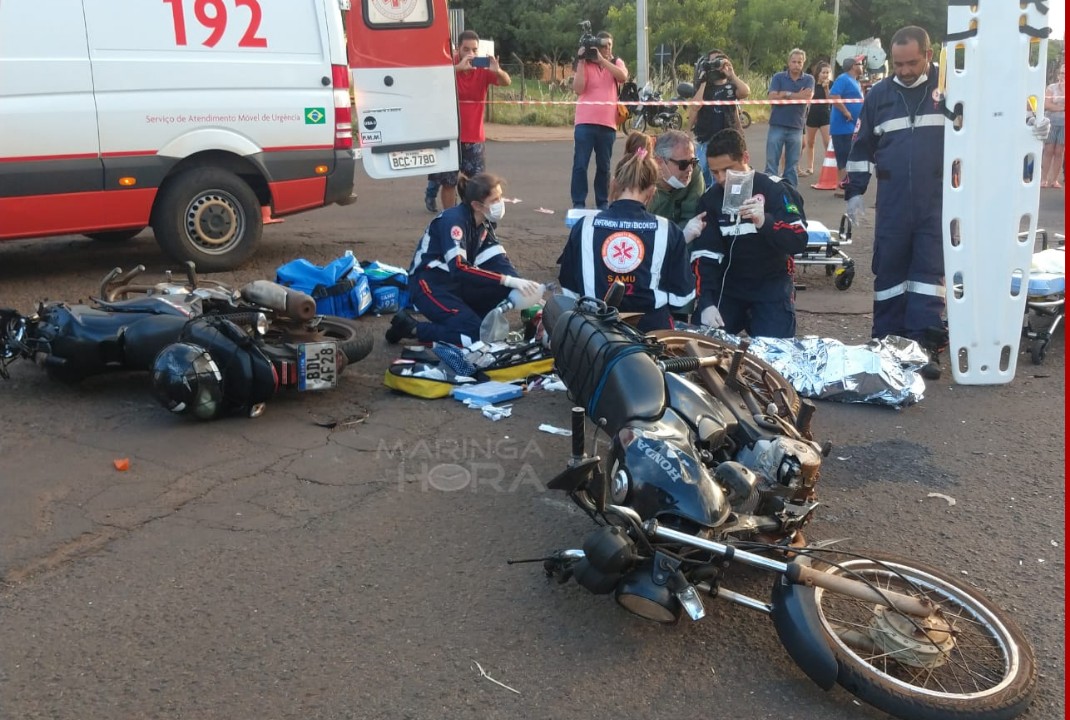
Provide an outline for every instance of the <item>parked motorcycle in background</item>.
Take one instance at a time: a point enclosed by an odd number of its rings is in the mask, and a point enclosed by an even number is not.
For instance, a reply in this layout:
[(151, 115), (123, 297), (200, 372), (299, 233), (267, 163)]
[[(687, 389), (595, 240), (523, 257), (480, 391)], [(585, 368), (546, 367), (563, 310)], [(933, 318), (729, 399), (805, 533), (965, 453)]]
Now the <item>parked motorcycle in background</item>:
[[(650, 129), (681, 129), (683, 125), (683, 118), (680, 106), (674, 105), (661, 105), (655, 104), (663, 100), (661, 92), (655, 89), (652, 82), (648, 82), (638, 93), (638, 100), (642, 103), (653, 103), (649, 104), (635, 105), (634, 118), (631, 123), (632, 129), (647, 133)], [(677, 96), (672, 100), (680, 100), (679, 86)], [(681, 83), (680, 85), (691, 85), (688, 83)]]
[(152, 371), (155, 396), (171, 411), (207, 420), (231, 413), (257, 417), (279, 389), (322, 390), (334, 387), (343, 369), (370, 354), (373, 337), (348, 319), (318, 315), (315, 301), (306, 294), (265, 280), (254, 281), (235, 291), (222, 284), (198, 279), (191, 262), (187, 267), (186, 283), (174, 282), (169, 272), (163, 282), (133, 284), (144, 270), (142, 265), (125, 274), (117, 267), (101, 282), (100, 295), (92, 304), (41, 303), (35, 313), (25, 316), (12, 309), (0, 309), (0, 377), (9, 378), (8, 366), (20, 358), (32, 360), (57, 380), (74, 383), (90, 376), (117, 371)]
[[(548, 488), (565, 491), (597, 525), (579, 548), (559, 550), (541, 559), (547, 576), (564, 582), (571, 578), (593, 594), (612, 594), (619, 605), (637, 616), (662, 623), (703, 618), (706, 602), (718, 597), (768, 615), (790, 657), (824, 690), (838, 684), (862, 700), (904, 720), (1008, 720), (1026, 711), (1036, 687), (1037, 669), (1032, 648), (1010, 616), (971, 585), (926, 564), (886, 554), (852, 552), (835, 543), (811, 543), (802, 535), (818, 505), (816, 491), (822, 460), (831, 447), (813, 442), (810, 424), (814, 410), (773, 367), (745, 351), (704, 335), (668, 330), (644, 336), (620, 318), (612, 300), (553, 298), (543, 308), (543, 324), (555, 357), (555, 367), (577, 407), (572, 410), (572, 458)], [(776, 578), (768, 601), (729, 589), (733, 562), (772, 572)], [(586, 454), (586, 418), (605, 438), (606, 458)]]

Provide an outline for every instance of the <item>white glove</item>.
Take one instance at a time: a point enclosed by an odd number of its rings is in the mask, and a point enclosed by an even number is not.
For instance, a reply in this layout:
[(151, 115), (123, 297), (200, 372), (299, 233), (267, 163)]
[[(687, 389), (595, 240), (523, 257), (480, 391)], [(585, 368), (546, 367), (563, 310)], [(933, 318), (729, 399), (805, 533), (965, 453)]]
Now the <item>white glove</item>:
[(702, 310), (700, 317), (700, 325), (716, 329), (724, 327), (724, 321), (718, 309), (715, 305), (711, 305)]
[(706, 211), (690, 219), (683, 229), (683, 234), (687, 243), (692, 243), (702, 232), (706, 224), (705, 219)]
[(846, 215), (850, 218), (852, 225), (857, 225), (864, 216), (865, 212), (863, 195), (856, 195), (846, 201)]
[(741, 219), (750, 220), (756, 228), (760, 229), (764, 224), (765, 219), (764, 206), (764, 200), (756, 197), (752, 197), (741, 204), (739, 214)]
[(512, 289), (508, 298), (514, 309), (521, 310), (527, 309), (535, 305), (541, 301), (545, 290), (545, 286), (534, 282), (535, 292), (527, 292), (523, 289)]
[(513, 276), (503, 275), (500, 283), (507, 288), (520, 290), (524, 295), (532, 295), (539, 291), (539, 283)]
[(1046, 140), (1049, 134), (1051, 125), (1050, 119), (1046, 117), (1037, 118), (1033, 116), (1028, 123), (1032, 126), (1032, 131), (1034, 138), (1042, 142)]

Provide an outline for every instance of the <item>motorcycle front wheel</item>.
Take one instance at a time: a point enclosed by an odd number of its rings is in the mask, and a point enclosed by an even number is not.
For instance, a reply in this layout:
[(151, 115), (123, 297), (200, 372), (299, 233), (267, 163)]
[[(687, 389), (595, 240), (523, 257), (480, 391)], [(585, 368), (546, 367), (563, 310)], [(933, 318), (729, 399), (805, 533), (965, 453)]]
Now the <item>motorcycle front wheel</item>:
[(641, 111), (635, 118), (632, 124), (632, 129), (641, 132), (646, 132), (647, 128), (647, 122), (645, 114), (645, 111)]
[(863, 581), (877, 587), (928, 599), (939, 608), (929, 619), (910, 618), (890, 609), (818, 588), (810, 596), (828, 644), (839, 664), (837, 682), (856, 697), (896, 717), (913, 720), (1010, 720), (1025, 711), (1035, 690), (1037, 673), (1033, 650), (1013, 620), (976, 590), (938, 570), (917, 562), (882, 554), (872, 554), (867, 558), (853, 557), (828, 565), (815, 563), (815, 567), (827, 573)]

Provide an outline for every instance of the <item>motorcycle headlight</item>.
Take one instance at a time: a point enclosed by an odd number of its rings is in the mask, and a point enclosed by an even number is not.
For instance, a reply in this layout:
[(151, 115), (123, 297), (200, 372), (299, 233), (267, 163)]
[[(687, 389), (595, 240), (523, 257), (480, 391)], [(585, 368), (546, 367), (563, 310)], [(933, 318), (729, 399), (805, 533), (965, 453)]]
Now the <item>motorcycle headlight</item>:
[(668, 585), (655, 583), (652, 575), (653, 561), (647, 560), (625, 575), (616, 588), (615, 599), (623, 608), (642, 618), (665, 624), (677, 622), (683, 609)]

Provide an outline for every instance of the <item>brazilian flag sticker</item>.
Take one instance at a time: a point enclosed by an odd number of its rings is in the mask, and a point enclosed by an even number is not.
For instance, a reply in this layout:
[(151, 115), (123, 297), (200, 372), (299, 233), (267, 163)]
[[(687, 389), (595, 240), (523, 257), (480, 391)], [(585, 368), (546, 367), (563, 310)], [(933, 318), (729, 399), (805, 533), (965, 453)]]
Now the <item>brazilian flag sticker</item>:
[(800, 214), (799, 211), (798, 206), (789, 199), (787, 195), (785, 195), (784, 200), (785, 210), (789, 213), (797, 215)]
[(304, 120), (305, 124), (316, 125), (321, 125), (326, 123), (326, 117), (325, 108), (320, 107), (304, 108)]

